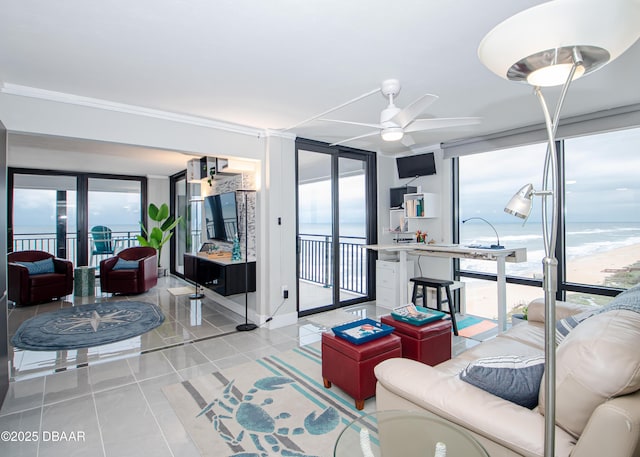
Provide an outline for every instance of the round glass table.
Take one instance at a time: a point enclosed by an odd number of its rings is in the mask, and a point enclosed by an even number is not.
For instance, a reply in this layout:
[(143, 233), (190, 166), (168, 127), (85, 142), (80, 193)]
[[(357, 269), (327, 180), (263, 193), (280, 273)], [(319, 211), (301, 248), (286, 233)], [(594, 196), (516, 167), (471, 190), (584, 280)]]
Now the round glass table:
[[(482, 445), (465, 430), (441, 419), (435, 418), (424, 413), (409, 411), (380, 411), (360, 417), (355, 420), (342, 431), (337, 440), (334, 450), (334, 457), (392, 457), (396, 456), (409, 457), (490, 457)], [(446, 448), (445, 454), (441, 452)], [(439, 454), (436, 453), (437, 446)]]

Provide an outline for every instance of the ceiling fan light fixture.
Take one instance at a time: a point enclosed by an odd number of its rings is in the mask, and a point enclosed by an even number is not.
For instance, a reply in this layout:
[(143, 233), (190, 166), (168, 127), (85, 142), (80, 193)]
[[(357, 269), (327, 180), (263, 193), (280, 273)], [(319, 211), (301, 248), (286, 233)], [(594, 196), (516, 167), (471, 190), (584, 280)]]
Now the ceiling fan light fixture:
[(391, 127), (381, 130), (381, 136), (383, 140), (389, 142), (398, 141), (402, 139), (404, 135), (403, 129), (399, 127)]

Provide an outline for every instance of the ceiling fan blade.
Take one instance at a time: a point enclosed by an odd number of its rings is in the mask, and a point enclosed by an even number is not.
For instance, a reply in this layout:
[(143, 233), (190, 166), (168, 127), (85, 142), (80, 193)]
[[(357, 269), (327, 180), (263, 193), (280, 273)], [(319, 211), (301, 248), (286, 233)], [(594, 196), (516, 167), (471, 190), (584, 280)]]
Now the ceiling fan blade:
[(425, 94), (400, 111), (400, 112), (389, 120), (404, 128), (406, 126), (425, 110), (428, 106), (438, 99), (438, 96), (431, 94)]
[(404, 129), (405, 133), (439, 129), (440, 129), (479, 124), (481, 122), (481, 118), (473, 117), (445, 118), (421, 119), (417, 119)]
[(407, 134), (405, 134), (401, 140), (401, 142), (404, 146), (409, 147), (415, 145), (415, 142), (411, 135)]
[(336, 120), (332, 119), (320, 118), (319, 121), (324, 121), (338, 123), (353, 125), (364, 126), (368, 127), (381, 129), (383, 128), (381, 125), (377, 124), (363, 123), (351, 121)]
[(333, 146), (343, 144), (354, 140), (363, 138), (376, 135), (379, 135), (380, 131), (373, 131), (375, 132), (370, 132), (365, 134), (354, 137), (353, 137), (330, 144), (330, 146)]
[(281, 131), (287, 131), (317, 119), (332, 112), (356, 102), (371, 95), (380, 91), (379, 87), (346, 102), (322, 112), (322, 113), (313, 116), (284, 129)]

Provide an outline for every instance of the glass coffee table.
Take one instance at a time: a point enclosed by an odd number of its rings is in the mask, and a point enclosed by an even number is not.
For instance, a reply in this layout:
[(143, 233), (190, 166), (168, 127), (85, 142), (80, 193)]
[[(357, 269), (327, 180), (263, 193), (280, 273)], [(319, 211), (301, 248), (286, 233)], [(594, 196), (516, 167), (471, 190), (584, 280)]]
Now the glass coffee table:
[(446, 446), (446, 457), (490, 457), (482, 445), (465, 430), (441, 419), (432, 417), (424, 413), (409, 411), (379, 411), (358, 418), (346, 427), (338, 437), (334, 450), (334, 457), (430, 457), (436, 455), (436, 445), (442, 448), (441, 442)]

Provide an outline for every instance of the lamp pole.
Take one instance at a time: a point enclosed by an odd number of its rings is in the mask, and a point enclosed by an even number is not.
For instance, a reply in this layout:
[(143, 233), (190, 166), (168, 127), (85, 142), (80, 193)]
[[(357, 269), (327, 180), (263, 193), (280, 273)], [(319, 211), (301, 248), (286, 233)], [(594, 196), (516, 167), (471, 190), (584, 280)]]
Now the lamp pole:
[[(557, 235), (558, 215), (557, 168), (557, 153), (555, 139), (560, 112), (567, 92), (576, 70), (583, 63), (576, 59), (563, 86), (553, 119), (552, 119), (540, 87), (536, 86), (534, 90), (543, 111), (548, 138), (548, 143), (546, 152), (542, 184), (544, 189), (549, 184), (551, 189), (533, 193), (542, 196), (542, 222), (545, 256), (542, 261), (543, 267), (543, 285), (545, 304), (545, 380), (544, 384), (545, 400), (544, 404), (545, 424), (545, 456), (550, 457), (555, 456), (555, 418), (556, 396), (556, 312), (557, 270), (558, 262), (555, 256), (555, 251)], [(548, 218), (549, 211), (547, 197), (551, 197), (551, 227), (549, 227)]]
[[(499, 76), (508, 80), (526, 82), (532, 85), (544, 112), (548, 141), (543, 177), (543, 189), (546, 189), (551, 174), (550, 190), (534, 191), (532, 185), (524, 186), (510, 201), (505, 211), (525, 219), (530, 212), (533, 195), (543, 196), (542, 217), (545, 254), (543, 261), (545, 308), (545, 381), (544, 385), (545, 431), (544, 456), (551, 457), (555, 456), (555, 371), (556, 367), (555, 316), (557, 281), (557, 260), (554, 253), (556, 241), (558, 212), (557, 175), (557, 153), (555, 145), (555, 136), (559, 115), (567, 90), (572, 80), (588, 74), (616, 59), (640, 38), (640, 30), (637, 26), (640, 14), (637, 2), (625, 0), (555, 0), (532, 7), (506, 19), (495, 27), (483, 38), (478, 50), (479, 58), (488, 68)], [(563, 85), (552, 119), (539, 86), (549, 87)], [(548, 195), (551, 199), (551, 228), (548, 223)], [(523, 34), (523, 29), (532, 32)]]
[(249, 285), (248, 250), (248, 192), (256, 192), (251, 190), (238, 190), (244, 194), (244, 238), (245, 242), (244, 265), (245, 299), (245, 322), (236, 326), (237, 331), (251, 331), (257, 328), (256, 324), (248, 322), (248, 297)]

